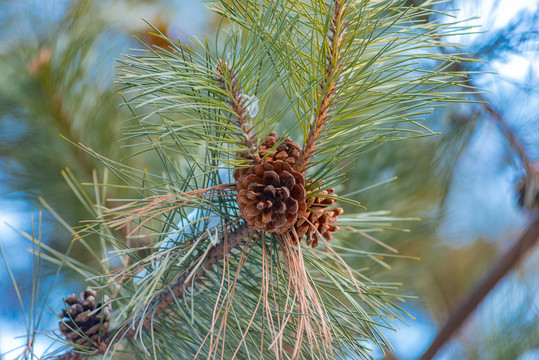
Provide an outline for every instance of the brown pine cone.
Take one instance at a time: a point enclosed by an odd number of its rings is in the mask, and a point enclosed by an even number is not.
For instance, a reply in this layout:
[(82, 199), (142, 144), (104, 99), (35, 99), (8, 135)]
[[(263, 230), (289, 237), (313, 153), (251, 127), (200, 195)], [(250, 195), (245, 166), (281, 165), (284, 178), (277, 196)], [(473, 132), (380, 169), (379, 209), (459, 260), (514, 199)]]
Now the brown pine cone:
[[(262, 162), (283, 161), (291, 165), (294, 165), (300, 154), (300, 149), (299, 145), (288, 137), (282, 141), (275, 132), (271, 132), (268, 136), (257, 149), (258, 154), (262, 161)], [(241, 176), (247, 173), (250, 167), (235, 168), (233, 175), (236, 180)], [(251, 156), (250, 157), (246, 151), (237, 155), (248, 160), (246, 165), (255, 165), (255, 163)], [(280, 143), (275, 149), (274, 146), (280, 142)]]
[(240, 176), (237, 183), (238, 189), (237, 202), (242, 215), (251, 228), (280, 234), (291, 228), (295, 224), (296, 220), (304, 215), (306, 208), (306, 199), (305, 182), (302, 174), (294, 171), (289, 163), (282, 161), (272, 161), (256, 165), (248, 169), (247, 173)]
[[(77, 298), (75, 294), (71, 295), (65, 299), (65, 303), (70, 306), (62, 311), (62, 318), (67, 318), (62, 320), (59, 324), (60, 332), (71, 342), (84, 346), (95, 347), (108, 336), (108, 332), (110, 321), (111, 305), (96, 304), (97, 294), (94, 290), (87, 289)], [(104, 298), (106, 302), (110, 299), (106, 296)]]
[[(524, 208), (531, 210), (539, 207), (539, 188), (538, 190), (535, 183), (539, 183), (539, 172), (536, 174), (532, 174), (531, 182), (525, 177), (521, 177), (517, 182), (516, 186), (517, 198), (517, 203), (519, 207)], [(537, 175), (536, 179), (532, 178)]]
[(318, 236), (320, 234), (329, 241), (333, 238), (332, 232), (340, 230), (337, 226), (332, 225), (337, 219), (338, 216), (343, 213), (343, 208), (326, 209), (335, 204), (337, 200), (325, 197), (333, 195), (334, 189), (330, 188), (319, 193), (320, 196), (307, 199), (307, 210), (304, 217), (298, 219), (297, 223), (295, 225), (295, 229), (299, 239), (301, 239), (303, 235), (306, 235), (307, 245), (312, 245), (313, 248), (318, 245)]

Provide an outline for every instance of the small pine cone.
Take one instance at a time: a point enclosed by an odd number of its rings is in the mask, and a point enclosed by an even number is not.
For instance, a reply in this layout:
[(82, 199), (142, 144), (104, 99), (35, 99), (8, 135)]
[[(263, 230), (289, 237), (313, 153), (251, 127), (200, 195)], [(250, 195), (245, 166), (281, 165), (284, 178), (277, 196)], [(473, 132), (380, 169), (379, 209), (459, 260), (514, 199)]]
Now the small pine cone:
[[(98, 348), (98, 344), (108, 336), (110, 320), (111, 308), (110, 303), (104, 306), (100, 303), (96, 304), (97, 294), (94, 290), (87, 289), (77, 298), (75, 294), (71, 295), (65, 299), (65, 303), (70, 307), (62, 311), (62, 318), (67, 318), (62, 320), (59, 324), (60, 331), (66, 337), (68, 341), (84, 346)], [(109, 300), (107, 296), (103, 297), (106, 303)]]
[[(539, 207), (539, 190), (536, 186), (532, 176), (532, 181), (527, 181), (526, 177), (521, 177), (518, 181), (516, 185), (517, 199), (517, 203), (519, 207), (524, 208), (531, 210)], [(539, 176), (538, 174), (534, 176)], [(539, 180), (539, 178), (536, 179)]]
[(299, 240), (306, 234), (307, 245), (312, 245), (313, 248), (318, 245), (318, 236), (322, 235), (326, 240), (330, 241), (333, 237), (332, 232), (338, 231), (339, 227), (331, 225), (337, 220), (338, 216), (343, 213), (343, 208), (326, 209), (334, 204), (338, 201), (325, 196), (331, 196), (334, 191), (333, 187), (328, 189), (320, 192), (320, 196), (307, 199), (307, 205), (308, 209), (303, 218), (299, 218), (295, 226), (295, 229)]
[[(271, 132), (268, 136), (257, 149), (259, 155), (263, 162), (283, 161), (291, 165), (294, 165), (299, 157), (301, 149), (299, 145), (288, 137), (282, 141), (275, 132)], [(241, 176), (247, 173), (250, 167), (235, 168), (233, 175), (236, 180)], [(254, 162), (248, 154), (245, 152), (237, 155), (248, 160), (246, 164), (254, 165)], [(276, 148), (275, 145), (280, 142), (280, 143)]]
[(260, 164), (249, 168), (246, 174), (240, 176), (237, 183), (238, 189), (237, 201), (242, 215), (250, 227), (254, 229), (280, 234), (291, 228), (298, 218), (302, 217), (306, 210), (306, 198), (305, 183), (303, 175), (293, 170), (289, 163), (282, 161), (273, 161)]

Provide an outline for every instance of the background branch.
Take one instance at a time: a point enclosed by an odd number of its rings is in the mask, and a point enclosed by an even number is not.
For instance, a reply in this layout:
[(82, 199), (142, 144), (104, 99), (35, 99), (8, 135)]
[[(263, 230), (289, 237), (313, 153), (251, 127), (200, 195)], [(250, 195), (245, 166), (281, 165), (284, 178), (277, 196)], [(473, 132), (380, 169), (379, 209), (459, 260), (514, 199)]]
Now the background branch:
[(428, 360), (433, 358), (436, 354), (452, 337), (475, 309), (498, 283), (508, 273), (513, 269), (534, 246), (539, 238), (539, 218), (535, 218), (533, 222), (516, 242), (511, 249), (506, 252), (497, 262), (483, 280), (453, 312), (435, 338), (429, 347), (422, 356), (420, 360)]

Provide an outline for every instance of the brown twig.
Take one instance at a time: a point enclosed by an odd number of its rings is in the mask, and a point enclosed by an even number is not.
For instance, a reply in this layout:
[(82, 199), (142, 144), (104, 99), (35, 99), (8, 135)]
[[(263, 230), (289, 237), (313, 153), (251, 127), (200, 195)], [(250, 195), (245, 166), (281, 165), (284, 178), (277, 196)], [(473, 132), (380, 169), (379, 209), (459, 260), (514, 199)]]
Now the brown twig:
[(111, 209), (99, 218), (112, 218), (104, 224), (108, 226), (113, 226), (116, 230), (125, 228), (138, 219), (144, 217), (146, 218), (127, 234), (129, 236), (136, 232), (149, 221), (163, 214), (182, 207), (186, 206), (196, 200), (224, 197), (236, 196), (228, 193), (227, 190), (235, 189), (236, 184), (231, 183), (229, 184), (221, 184), (207, 188), (176, 194), (153, 196), (141, 200), (148, 203), (142, 207), (142, 202), (139, 200)]
[(338, 77), (340, 68), (339, 61), (341, 54), (341, 45), (345, 31), (345, 27), (343, 23), (345, 4), (346, 1), (334, 0), (334, 10), (332, 19), (327, 36), (328, 37), (327, 48), (327, 63), (325, 77), (323, 81), (319, 84), (320, 88), (320, 92), (318, 96), (320, 103), (315, 119), (310, 125), (306, 141), (294, 168), (301, 172), (305, 170), (315, 152), (318, 141), (329, 119), (331, 107), (333, 104), (337, 90)]
[[(430, 359), (451, 339), (453, 335), (473, 312), (477, 306), (488, 294), (502, 278), (510, 272), (519, 262), (526, 252), (531, 250), (539, 237), (538, 208), (534, 210), (534, 221), (509, 251), (502, 256), (483, 280), (454, 311), (440, 330), (432, 343), (420, 359), (425, 360)], [(510, 146), (520, 159), (522, 166), (526, 172), (527, 178), (534, 183), (535, 189), (539, 189), (539, 173), (533, 162), (529, 157), (524, 147), (516, 135), (508, 125), (500, 112), (495, 109), (481, 93), (475, 91), (472, 95), (479, 100), (484, 110), (498, 126)], [(455, 71), (467, 71), (464, 63), (457, 63)], [(440, 46), (441, 53), (447, 54), (448, 50), (445, 46)], [(473, 87), (472, 78), (467, 83)], [(476, 53), (472, 58), (478, 57)]]
[(242, 224), (233, 232), (224, 237), (221, 242), (209, 250), (202, 262), (201, 266), (194, 268), (180, 276), (174, 285), (171, 287), (169, 292), (164, 293), (153, 302), (149, 307), (155, 309), (150, 312), (144, 317), (131, 326), (125, 326), (117, 331), (111, 343), (116, 343), (125, 338), (129, 338), (134, 336), (138, 328), (146, 329), (150, 328), (150, 323), (174, 303), (176, 299), (183, 297), (186, 279), (193, 283), (198, 281), (211, 267), (242, 242), (245, 238), (253, 235), (255, 231), (247, 226), (246, 224)]
[(528, 156), (523, 146), (518, 139), (514, 133), (506, 123), (503, 117), (488, 101), (483, 95), (479, 93), (474, 94), (481, 102), (482, 100), (482, 105), (485, 110), (495, 121), (501, 130), (503, 134), (510, 146), (517, 154), (520, 159), (525, 170), (528, 176), (532, 176), (534, 172), (533, 162)]

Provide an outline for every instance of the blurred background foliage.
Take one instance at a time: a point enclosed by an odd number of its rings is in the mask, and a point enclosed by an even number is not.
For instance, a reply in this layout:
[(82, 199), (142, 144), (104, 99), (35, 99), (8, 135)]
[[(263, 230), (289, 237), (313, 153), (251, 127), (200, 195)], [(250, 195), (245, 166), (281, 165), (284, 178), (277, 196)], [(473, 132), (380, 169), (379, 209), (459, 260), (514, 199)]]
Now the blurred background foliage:
[[(391, 270), (386, 270), (374, 259), (347, 259), (353, 266), (371, 268), (374, 280), (403, 282), (403, 291), (412, 297), (403, 306), (414, 317), (395, 334), (388, 334), (395, 346), (395, 356), (400, 359), (415, 359), (424, 351), (455, 305), (473, 289), (501, 254), (515, 241), (531, 219), (531, 213), (517, 206), (516, 182), (524, 174), (523, 165), (497, 124), (493, 111), (500, 116), (533, 161), (539, 157), (539, 91), (537, 78), (538, 60), (538, 5), (537, 1), (475, 0), (454, 0), (436, 6), (453, 12), (457, 20), (477, 16), (471, 23), (479, 26), (474, 33), (450, 39), (462, 44), (462, 51), (483, 62), (462, 64), (460, 70), (469, 71), (470, 85), (487, 90), (481, 97), (470, 95), (471, 104), (437, 107), (424, 123), (439, 135), (386, 144), (350, 161), (356, 163), (345, 189), (338, 189), (341, 194), (380, 184), (353, 196), (370, 210), (389, 210), (395, 215), (423, 220), (405, 222), (412, 232), (390, 231), (374, 235), (377, 239), (398, 250), (400, 254), (421, 259), (390, 259)], [(9, 0), (0, 3), (0, 155), (0, 241), (22, 290), (31, 280), (31, 254), (25, 250), (24, 240), (6, 222), (23, 231), (31, 231), (30, 218), (44, 208), (41, 198), (72, 226), (91, 216), (71, 190), (65, 178), (93, 184), (104, 172), (77, 144), (81, 143), (108, 158), (120, 161), (136, 169), (152, 168), (158, 164), (150, 155), (133, 156), (139, 150), (125, 135), (128, 113), (119, 94), (113, 92), (115, 59), (142, 46), (134, 37), (148, 46), (167, 46), (162, 40), (149, 34), (151, 30), (142, 17), (170, 37), (186, 42), (193, 37), (211, 37), (220, 20), (206, 10), (203, 3), (192, 1), (157, 0), (151, 1), (133, 0), (107, 1), (65, 0), (49, 1)], [(519, 268), (501, 281), (451, 342), (438, 355), (438, 359), (533, 359), (539, 357), (539, 338), (538, 255), (535, 250)], [(23, 333), (16, 296), (7, 273), (1, 272), (0, 283), (5, 296), (0, 306), (0, 353), (5, 353), (18, 343), (12, 338)], [(43, 211), (43, 240), (57, 249), (64, 250), (71, 244), (70, 235), (48, 211)], [(53, 309), (61, 308), (61, 296), (80, 290), (81, 279), (66, 272), (55, 286), (58, 301), (50, 304)], [(351, 245), (361, 242), (362, 249), (379, 250), (379, 245), (363, 236), (347, 239)], [(91, 262), (83, 251), (75, 246), (71, 254), (84, 262)], [(110, 199), (126, 197), (128, 193), (107, 194)], [(50, 329), (57, 324), (51, 312)], [(44, 277), (55, 269), (45, 268)], [(411, 6), (420, 0), (406, 0)], [(489, 107), (481, 102), (484, 98), (490, 102)], [(420, 21), (438, 21), (431, 18)]]

